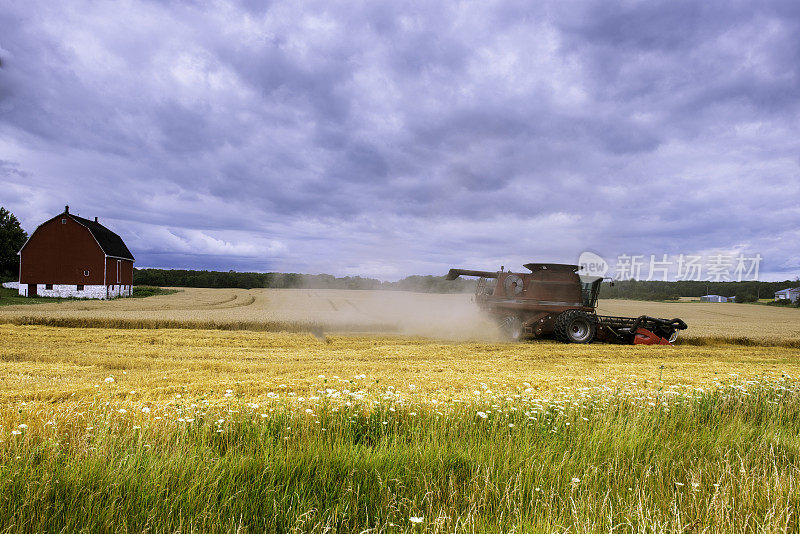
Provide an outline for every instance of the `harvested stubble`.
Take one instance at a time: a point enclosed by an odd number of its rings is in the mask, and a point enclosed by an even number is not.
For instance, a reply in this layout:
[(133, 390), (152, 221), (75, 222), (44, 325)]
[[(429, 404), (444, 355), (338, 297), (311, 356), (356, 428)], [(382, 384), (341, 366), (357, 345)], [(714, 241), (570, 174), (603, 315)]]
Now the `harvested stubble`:
[[(174, 294), (138, 299), (120, 299), (110, 302), (76, 301), (25, 306), (0, 307), (0, 322), (62, 326), (131, 328), (214, 328), (230, 330), (294, 331), (320, 330), (339, 332), (392, 332), (451, 339), (498, 340), (498, 333), (493, 324), (480, 314), (470, 295), (438, 295), (387, 291), (236, 289), (198, 289), (186, 288)], [(608, 315), (638, 316), (644, 314), (665, 318), (682, 317), (690, 326), (684, 334), (689, 339), (712, 337), (718, 342), (739, 344), (743, 342), (795, 347), (800, 343), (800, 310), (745, 304), (721, 303), (667, 303), (617, 300), (600, 301), (598, 313)]]

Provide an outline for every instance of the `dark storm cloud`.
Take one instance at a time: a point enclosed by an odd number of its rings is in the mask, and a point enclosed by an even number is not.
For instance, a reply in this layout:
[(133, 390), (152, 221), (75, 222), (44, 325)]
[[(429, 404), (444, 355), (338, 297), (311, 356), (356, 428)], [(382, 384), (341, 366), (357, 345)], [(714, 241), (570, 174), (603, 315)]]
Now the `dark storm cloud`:
[(140, 265), (326, 272), (394, 277), (416, 272), (440, 272), (453, 262), (488, 268), (532, 260), (575, 261), (582, 250), (591, 249), (612, 258), (619, 254), (687, 254), (742, 250), (762, 253), (770, 277), (796, 276), (800, 270), (800, 207), (800, 99), (800, 9), (796, 2), (564, 2), (430, 3), (133, 2), (108, 4), (76, 1), (20, 4), (0, 11), (0, 201), (18, 215), (29, 231), (68, 202), (86, 216), (98, 215), (126, 237)]

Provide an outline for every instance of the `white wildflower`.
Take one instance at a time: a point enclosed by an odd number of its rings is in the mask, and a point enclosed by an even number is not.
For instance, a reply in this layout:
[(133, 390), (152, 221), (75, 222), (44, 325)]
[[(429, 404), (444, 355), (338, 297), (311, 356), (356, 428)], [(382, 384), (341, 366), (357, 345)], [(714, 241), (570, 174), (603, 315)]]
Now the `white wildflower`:
[(111, 376), (110, 376), (104, 379), (105, 384), (106, 383), (110, 383), (109, 384), (114, 382), (116, 380)]
[(421, 517), (412, 516), (408, 519), (413, 523), (419, 523), (423, 522), (424, 517), (420, 516)]

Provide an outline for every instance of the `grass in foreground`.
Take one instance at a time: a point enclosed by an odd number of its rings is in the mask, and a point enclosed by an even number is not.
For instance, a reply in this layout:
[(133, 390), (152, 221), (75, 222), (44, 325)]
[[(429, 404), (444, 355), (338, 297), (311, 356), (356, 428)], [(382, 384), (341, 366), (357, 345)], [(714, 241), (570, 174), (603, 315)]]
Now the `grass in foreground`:
[(116, 382), (106, 382), (91, 401), (64, 407), (21, 404), (0, 434), (0, 520), (5, 532), (35, 531), (386, 532), (797, 532), (800, 501), (800, 391), (794, 380), (739, 382), (707, 392), (692, 388), (670, 388), (651, 394), (596, 385), (543, 398), (522, 384), (516, 394), (498, 395), (484, 384), (472, 401), (437, 402), (409, 387), (404, 392), (391, 387), (369, 393), (359, 388), (360, 376), (333, 387), (321, 376), (316, 392), (304, 398), (280, 388), (263, 403), (245, 403), (230, 389), (224, 402), (211, 401), (205, 396), (177, 396), (166, 404), (119, 402)]

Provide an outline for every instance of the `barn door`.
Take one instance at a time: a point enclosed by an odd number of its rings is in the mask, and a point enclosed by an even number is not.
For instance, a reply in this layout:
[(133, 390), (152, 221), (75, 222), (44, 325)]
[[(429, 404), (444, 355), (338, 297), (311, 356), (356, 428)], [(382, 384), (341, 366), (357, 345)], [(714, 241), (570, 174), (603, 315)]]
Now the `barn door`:
[(27, 296), (37, 296), (37, 284), (28, 284), (28, 287)]
[(117, 260), (117, 283), (119, 284), (121, 281), (121, 260)]

